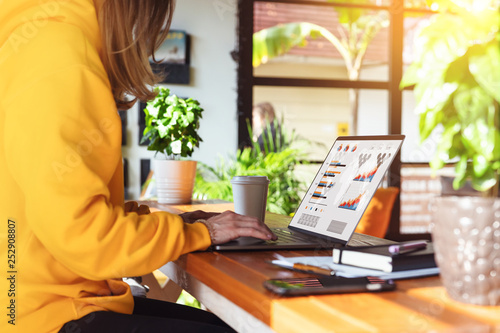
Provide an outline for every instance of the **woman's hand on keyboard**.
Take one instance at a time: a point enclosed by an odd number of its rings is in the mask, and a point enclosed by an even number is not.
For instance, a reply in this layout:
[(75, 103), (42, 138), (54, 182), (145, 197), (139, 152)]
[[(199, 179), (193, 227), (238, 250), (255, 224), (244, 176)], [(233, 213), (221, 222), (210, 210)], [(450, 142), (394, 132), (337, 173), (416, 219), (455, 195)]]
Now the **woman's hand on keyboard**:
[(242, 236), (253, 237), (265, 240), (276, 240), (277, 238), (271, 230), (260, 220), (254, 217), (244, 216), (230, 211), (226, 211), (222, 213), (211, 217), (205, 220), (201, 219), (195, 222), (200, 222), (206, 225), (209, 231), (212, 242), (212, 244), (222, 244)]

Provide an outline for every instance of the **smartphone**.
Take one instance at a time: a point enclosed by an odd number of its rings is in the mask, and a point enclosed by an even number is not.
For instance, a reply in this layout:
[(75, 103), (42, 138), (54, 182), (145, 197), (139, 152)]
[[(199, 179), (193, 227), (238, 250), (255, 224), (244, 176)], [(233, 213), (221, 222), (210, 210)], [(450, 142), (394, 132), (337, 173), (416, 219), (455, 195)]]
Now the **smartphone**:
[(264, 287), (275, 293), (286, 296), (294, 296), (318, 294), (355, 293), (358, 292), (374, 292), (395, 290), (396, 285), (393, 280), (386, 280), (375, 277), (364, 277), (350, 278), (334, 276), (330, 277), (312, 277), (300, 278), (278, 279), (265, 280)]

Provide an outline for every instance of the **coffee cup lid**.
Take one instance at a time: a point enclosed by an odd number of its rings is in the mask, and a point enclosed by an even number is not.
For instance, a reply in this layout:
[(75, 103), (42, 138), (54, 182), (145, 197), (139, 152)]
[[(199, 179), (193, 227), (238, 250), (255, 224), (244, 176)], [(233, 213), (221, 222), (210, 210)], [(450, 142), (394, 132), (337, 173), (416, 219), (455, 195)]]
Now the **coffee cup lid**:
[(243, 185), (250, 184), (267, 184), (269, 183), (269, 179), (265, 176), (236, 176), (232, 178), (231, 183), (234, 184), (245, 184)]

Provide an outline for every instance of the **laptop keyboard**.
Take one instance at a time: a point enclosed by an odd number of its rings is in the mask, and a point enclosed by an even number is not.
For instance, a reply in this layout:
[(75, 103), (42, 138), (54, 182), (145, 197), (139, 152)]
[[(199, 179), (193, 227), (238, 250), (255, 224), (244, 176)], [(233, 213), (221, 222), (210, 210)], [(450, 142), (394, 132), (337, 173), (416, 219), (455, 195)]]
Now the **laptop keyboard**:
[(276, 228), (272, 229), (272, 230), (278, 238), (279, 243), (280, 242), (301, 242), (305, 241), (309, 242), (310, 240), (307, 238), (296, 233), (294, 233), (286, 229)]

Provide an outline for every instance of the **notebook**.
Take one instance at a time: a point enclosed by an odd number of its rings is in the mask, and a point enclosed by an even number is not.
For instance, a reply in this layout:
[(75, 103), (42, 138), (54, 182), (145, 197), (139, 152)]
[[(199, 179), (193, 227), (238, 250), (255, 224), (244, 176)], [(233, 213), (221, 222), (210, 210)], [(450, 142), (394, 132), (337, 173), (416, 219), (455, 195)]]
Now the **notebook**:
[[(394, 244), (386, 245), (359, 247), (333, 248), (333, 262), (337, 264), (342, 264), (371, 269), (380, 270), (386, 272), (392, 272), (417, 269), (432, 268), (436, 267), (434, 248), (432, 242), (424, 242), (423, 248), (395, 254), (390, 252), (390, 247), (395, 246)], [(414, 241), (399, 243), (396, 246), (405, 244), (414, 243)]]
[(333, 144), (329, 152), (314, 178), (287, 228), (275, 228), (271, 230), (279, 237), (277, 241), (265, 241), (249, 237), (242, 237), (227, 243), (213, 246), (213, 250), (271, 250), (306, 249), (329, 249), (347, 244), (375, 192), (392, 162), (399, 151), (405, 135), (385, 135), (383, 136), (352, 136), (338, 137)]

